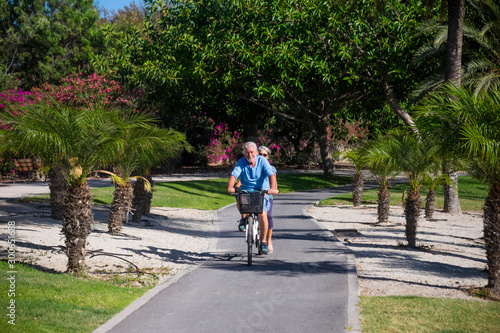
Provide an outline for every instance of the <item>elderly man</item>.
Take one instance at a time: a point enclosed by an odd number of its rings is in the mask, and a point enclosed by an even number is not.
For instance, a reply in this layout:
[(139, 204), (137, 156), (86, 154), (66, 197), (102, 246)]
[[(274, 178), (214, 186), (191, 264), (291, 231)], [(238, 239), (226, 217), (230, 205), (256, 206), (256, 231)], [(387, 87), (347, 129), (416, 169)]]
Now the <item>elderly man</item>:
[[(244, 157), (239, 160), (234, 168), (228, 181), (228, 193), (233, 194), (235, 191), (234, 185), (239, 177), (241, 184), (241, 189), (249, 192), (261, 190), (267, 190), (270, 195), (278, 195), (276, 175), (273, 169), (266, 158), (258, 155), (257, 145), (253, 142), (246, 142), (243, 146), (243, 151)], [(267, 244), (268, 225), (267, 212), (270, 207), (269, 198), (267, 194), (264, 200), (264, 210), (259, 216), (261, 244), (261, 252), (265, 254), (270, 253)], [(243, 225), (241, 221), (239, 228), (242, 232), (241, 226)]]

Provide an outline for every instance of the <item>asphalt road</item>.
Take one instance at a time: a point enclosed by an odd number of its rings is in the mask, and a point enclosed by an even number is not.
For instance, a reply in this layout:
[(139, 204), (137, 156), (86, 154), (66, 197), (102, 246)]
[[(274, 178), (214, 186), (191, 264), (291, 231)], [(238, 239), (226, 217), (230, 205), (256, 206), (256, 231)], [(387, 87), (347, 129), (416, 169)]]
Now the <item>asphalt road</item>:
[(209, 251), (211, 257), (200, 265), (194, 266), (183, 273), (154, 288), (95, 332), (273, 332), (345, 332), (348, 327), (350, 332), (356, 332), (360, 328), (357, 309), (358, 289), (354, 256), (329, 232), (307, 214), (306, 210), (315, 202), (324, 198), (351, 191), (351, 187), (341, 187), (333, 189), (286, 194), (275, 197), (274, 206), (275, 230), (273, 235), (274, 254), (255, 256), (253, 266), (247, 266), (246, 247), (243, 233), (237, 230), (238, 213), (234, 204), (218, 211), (218, 217), (215, 221), (215, 236)]

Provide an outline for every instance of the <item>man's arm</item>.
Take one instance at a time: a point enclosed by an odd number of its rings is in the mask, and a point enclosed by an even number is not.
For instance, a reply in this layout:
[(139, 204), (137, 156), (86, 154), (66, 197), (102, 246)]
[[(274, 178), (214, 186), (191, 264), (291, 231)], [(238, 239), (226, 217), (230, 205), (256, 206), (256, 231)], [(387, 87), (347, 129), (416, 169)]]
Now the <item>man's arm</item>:
[(231, 175), (228, 181), (228, 186), (227, 190), (229, 194), (235, 193), (234, 184), (235, 186), (236, 178), (232, 175)]

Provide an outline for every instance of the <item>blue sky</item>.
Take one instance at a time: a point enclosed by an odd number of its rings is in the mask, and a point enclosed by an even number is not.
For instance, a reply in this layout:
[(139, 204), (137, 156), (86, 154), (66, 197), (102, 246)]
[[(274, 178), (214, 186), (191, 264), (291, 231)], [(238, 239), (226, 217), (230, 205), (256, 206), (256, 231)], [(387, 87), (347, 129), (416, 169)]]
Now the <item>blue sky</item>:
[[(134, 0), (95, 0), (94, 3), (99, 3), (97, 4), (98, 8), (99, 8), (103, 7), (109, 11), (113, 10), (117, 11), (118, 9), (122, 9), (132, 3)], [(143, 4), (143, 0), (135, 0), (135, 3), (139, 6), (142, 2)]]

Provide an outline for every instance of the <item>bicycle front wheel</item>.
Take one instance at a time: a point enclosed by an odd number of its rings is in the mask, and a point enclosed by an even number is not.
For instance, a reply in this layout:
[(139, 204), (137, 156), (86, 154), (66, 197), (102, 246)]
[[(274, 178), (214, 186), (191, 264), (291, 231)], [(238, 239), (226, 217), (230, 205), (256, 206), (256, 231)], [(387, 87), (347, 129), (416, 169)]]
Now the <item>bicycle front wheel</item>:
[(254, 234), (253, 236), (254, 231), (254, 227), (253, 226), (255, 222), (253, 217), (248, 215), (247, 220), (247, 246), (248, 250), (247, 261), (249, 266), (253, 265), (252, 264), (252, 251), (254, 239)]

